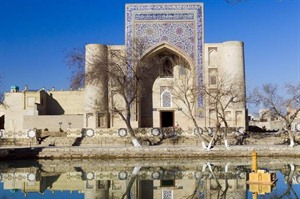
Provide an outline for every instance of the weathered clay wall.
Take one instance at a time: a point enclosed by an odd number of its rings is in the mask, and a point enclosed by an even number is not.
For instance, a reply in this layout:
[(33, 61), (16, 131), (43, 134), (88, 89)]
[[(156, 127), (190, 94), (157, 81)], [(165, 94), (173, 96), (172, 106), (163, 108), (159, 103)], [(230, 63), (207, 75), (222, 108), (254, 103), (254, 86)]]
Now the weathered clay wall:
[(50, 131), (59, 131), (59, 129), (65, 130), (70, 127), (73, 128), (81, 128), (83, 125), (83, 116), (84, 115), (80, 114), (72, 115), (54, 115), (34, 116), (24, 116), (24, 124), (23, 129), (34, 129), (32, 128), (40, 129), (44, 130), (46, 128)]

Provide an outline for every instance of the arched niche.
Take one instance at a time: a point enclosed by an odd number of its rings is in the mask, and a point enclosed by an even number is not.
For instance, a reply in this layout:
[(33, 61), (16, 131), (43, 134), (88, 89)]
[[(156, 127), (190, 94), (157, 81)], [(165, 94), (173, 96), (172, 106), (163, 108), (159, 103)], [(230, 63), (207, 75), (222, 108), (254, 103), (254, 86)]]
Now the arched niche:
[(208, 82), (209, 86), (216, 86), (217, 84), (218, 77), (218, 73), (217, 69), (209, 69)]
[(209, 48), (208, 57), (208, 63), (209, 67), (218, 67), (218, 55), (217, 48)]
[(236, 111), (235, 116), (235, 125), (238, 126), (243, 126), (242, 121), (242, 112), (240, 111)]
[[(193, 63), (189, 57), (184, 53), (172, 46), (165, 43), (157, 46), (147, 51), (142, 57), (142, 62), (148, 62), (149, 59), (152, 64), (151, 68), (152, 72), (148, 74), (150, 75), (142, 82), (141, 91), (141, 96), (138, 102), (137, 109), (138, 107), (138, 113), (139, 127), (153, 127), (153, 112), (158, 108), (164, 107), (165, 108), (172, 108), (170, 100), (167, 104), (171, 106), (166, 107), (162, 106), (162, 102), (163, 98), (172, 100), (172, 97), (170, 89), (165, 91), (165, 93), (160, 93), (160, 87), (158, 86), (154, 88), (154, 83), (160, 82), (164, 82), (164, 83), (172, 81), (178, 77), (180, 67), (186, 68), (190, 70), (193, 65)], [(158, 104), (154, 108), (154, 101)], [(176, 66), (176, 75), (174, 69)]]
[(146, 59), (154, 56), (160, 53), (161, 52), (169, 52), (169, 54), (173, 54), (176, 55), (186, 61), (188, 66), (193, 66), (195, 65), (193, 60), (190, 56), (180, 49), (176, 47), (165, 42), (164, 42), (157, 45), (156, 46), (149, 49), (143, 53), (142, 58), (142, 59)]

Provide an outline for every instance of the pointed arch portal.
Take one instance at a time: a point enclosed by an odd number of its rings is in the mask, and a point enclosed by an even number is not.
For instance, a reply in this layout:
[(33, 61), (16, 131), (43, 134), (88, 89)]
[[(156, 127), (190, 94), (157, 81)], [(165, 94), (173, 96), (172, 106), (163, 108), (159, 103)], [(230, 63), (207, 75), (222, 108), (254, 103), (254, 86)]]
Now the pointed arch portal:
[[(153, 111), (157, 111), (157, 108), (169, 109), (171, 110), (164, 110), (160, 111), (159, 117), (159, 123), (160, 127), (174, 126), (175, 113), (172, 109), (172, 96), (170, 88), (166, 88), (159, 90), (154, 90), (154, 84), (158, 79), (161, 81), (173, 80), (170, 78), (176, 78), (173, 73), (174, 71), (174, 67), (178, 64), (177, 60), (183, 60), (186, 64), (183, 65), (189, 68), (193, 67), (192, 62), (187, 55), (181, 52), (176, 48), (166, 44), (161, 44), (150, 50), (143, 55), (142, 60), (146, 59), (159, 60), (158, 62), (154, 61), (151, 67), (152, 71), (147, 79), (142, 84), (142, 92), (141, 96), (139, 100), (138, 109), (138, 113), (139, 127), (145, 128), (146, 127), (153, 127), (154, 120), (153, 119)], [(154, 107), (153, 104), (154, 99), (156, 101), (160, 101), (160, 107)], [(154, 98), (153, 93), (159, 92), (158, 99)]]
[[(140, 39), (144, 42), (149, 54), (154, 53), (166, 47), (168, 49), (186, 58), (190, 65), (190, 66), (194, 65), (195, 71), (197, 78), (197, 87), (200, 89), (203, 84), (203, 52), (204, 44), (203, 11), (203, 3), (150, 3), (148, 4), (126, 4), (125, 23), (125, 38), (126, 48), (128, 52), (132, 52), (134, 48), (134, 42), (136, 39)], [(204, 104), (204, 100), (199, 91), (196, 104), (197, 102), (197, 108), (203, 108)]]

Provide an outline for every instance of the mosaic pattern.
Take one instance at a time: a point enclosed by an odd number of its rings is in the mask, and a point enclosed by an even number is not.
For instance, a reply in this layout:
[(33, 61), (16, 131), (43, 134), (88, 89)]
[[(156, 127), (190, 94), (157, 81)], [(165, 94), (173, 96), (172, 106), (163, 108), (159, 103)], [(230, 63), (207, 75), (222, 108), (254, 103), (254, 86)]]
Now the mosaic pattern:
[[(130, 52), (132, 52), (133, 46), (133, 38), (139, 38), (146, 42), (147, 48), (151, 49), (157, 45), (165, 42), (187, 55), (194, 61), (197, 71), (197, 82), (199, 90), (200, 90), (203, 80), (202, 54), (203, 42), (203, 21), (202, 3), (179, 3), (175, 4), (126, 4), (126, 31), (125, 35), (126, 45), (130, 57)], [(199, 108), (203, 106), (203, 99), (199, 92), (197, 104)]]
[(141, 14), (135, 14), (135, 20), (194, 20), (194, 13), (143, 13)]
[(195, 45), (194, 30), (194, 22), (178, 23), (166, 22), (164, 23), (137, 23), (135, 26), (135, 35), (143, 39), (146, 43), (146, 48), (148, 49), (152, 47), (156, 44), (165, 42), (180, 49), (187, 54), (194, 60)]

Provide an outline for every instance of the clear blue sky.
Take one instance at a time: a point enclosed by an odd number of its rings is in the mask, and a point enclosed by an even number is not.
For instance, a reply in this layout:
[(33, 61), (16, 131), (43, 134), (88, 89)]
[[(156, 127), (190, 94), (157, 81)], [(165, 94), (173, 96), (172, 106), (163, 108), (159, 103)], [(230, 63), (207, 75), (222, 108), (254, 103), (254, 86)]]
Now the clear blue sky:
[(300, 82), (300, 30), (300, 0), (244, 0), (237, 4), (230, 4), (222, 0), (189, 1), (179, 0), (86, 0), (0, 0), (0, 73), (3, 79), (3, 90), (8, 92), (11, 85), (18, 85), (22, 91), (26, 84), (31, 89), (39, 89), (43, 87), (50, 90), (53, 85), (58, 89), (68, 89), (70, 72), (65, 63), (65, 56), (67, 51), (91, 43), (118, 44), (124, 44), (125, 3), (158, 2), (204, 2), (205, 26), (205, 42), (221, 42), (231, 40), (240, 40), (245, 42), (246, 77), (247, 87), (252, 88), (266, 82), (276, 83), (295, 82)]

